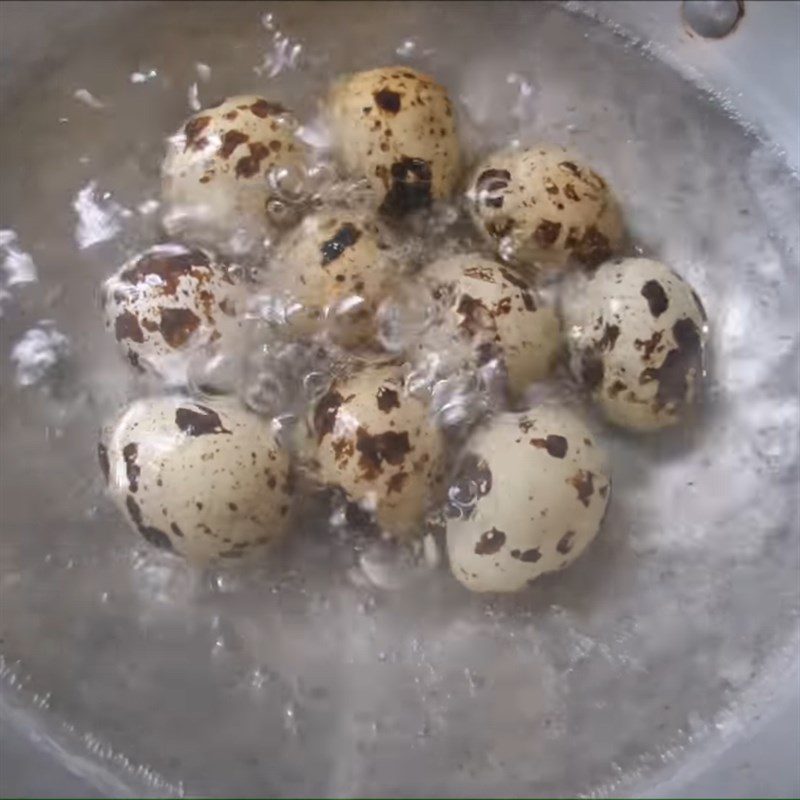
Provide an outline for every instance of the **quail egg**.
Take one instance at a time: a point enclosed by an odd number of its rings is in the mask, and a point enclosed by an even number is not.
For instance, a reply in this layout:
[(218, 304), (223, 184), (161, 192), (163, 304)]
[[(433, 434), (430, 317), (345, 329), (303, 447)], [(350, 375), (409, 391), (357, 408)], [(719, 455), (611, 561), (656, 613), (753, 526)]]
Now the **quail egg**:
[(328, 108), (334, 142), (346, 170), (353, 175), (366, 178), (376, 192), (381, 212), (391, 216), (399, 216), (450, 195), (458, 176), (460, 152), (451, 102), (445, 89), (428, 76), (406, 66), (381, 68), (357, 73), (337, 83), (330, 94)]
[(105, 282), (103, 294), (106, 327), (111, 330), (130, 363), (139, 370), (150, 370), (172, 384), (185, 384), (189, 353), (213, 343), (217, 349), (231, 348), (238, 340), (243, 322), (241, 317), (246, 295), (245, 286), (234, 272), (201, 249), (189, 249), (179, 245), (160, 245), (151, 248), (125, 265)]
[(194, 114), (168, 142), (168, 150), (162, 166), (162, 190), (168, 209), (164, 224), (174, 233), (180, 232), (201, 242), (227, 234), (236, 242), (236, 236), (268, 233), (286, 221), (285, 195), (299, 191), (308, 154), (307, 147), (293, 134), (298, 124), (284, 107), (256, 95), (232, 96), (218, 104)]
[(447, 522), (446, 540), (452, 574), (466, 587), (477, 592), (516, 592), (544, 573), (562, 570), (579, 556), (597, 534), (606, 509), (610, 487), (610, 475), (605, 456), (582, 420), (564, 407), (541, 406), (523, 414), (506, 413), (496, 417), (469, 440), (456, 481), (450, 491), (450, 517)]
[(276, 434), (269, 422), (248, 412), (232, 400), (219, 400), (210, 405), (177, 396), (139, 400), (128, 407), (104, 436), (97, 452), (111, 495), (133, 528), (152, 545), (181, 554), (194, 562), (237, 560), (263, 553), (287, 534), (293, 491), (289, 459), (276, 440)]
[(422, 401), (406, 393), (402, 373), (396, 366), (369, 366), (347, 380), (335, 382), (315, 405), (309, 427), (315, 443), (314, 463), (318, 481), (342, 489), (350, 500), (375, 513), (378, 522), (386, 532), (399, 538), (412, 538), (422, 534), (422, 521), (429, 504), (443, 488), (444, 443), (441, 433), (429, 423), (427, 407)]
[(445, 324), (451, 324), (473, 345), (476, 367), (495, 359), (500, 360), (504, 366), (510, 391), (515, 394), (521, 393), (529, 383), (544, 377), (550, 372), (558, 354), (560, 342), (560, 325), (555, 310), (544, 305), (529, 282), (511, 269), (473, 253), (444, 259), (427, 266), (425, 275), (435, 303), (444, 306), (446, 313)]
[(703, 353), (706, 318), (700, 299), (686, 282), (663, 263), (643, 258), (630, 258), (605, 263), (583, 283), (577, 284), (566, 293), (563, 304), (573, 372), (584, 383), (607, 418), (618, 426), (638, 431), (651, 431), (674, 425), (682, 419), (693, 403), (703, 374)]
[(274, 260), (279, 274), (275, 277), (282, 283), (295, 307), (290, 319), (305, 333), (312, 333), (324, 322), (336, 341), (343, 346), (367, 345), (375, 336), (375, 314), (392, 278), (397, 271), (388, 254), (389, 247), (378, 225), (364, 216), (343, 212), (321, 213), (308, 217), (283, 240)]
[(508, 150), (492, 154), (475, 169), (468, 191), (469, 209), (476, 228), (496, 249), (503, 259), (531, 268), (560, 269), (572, 259), (592, 268), (610, 257), (619, 247), (623, 237), (623, 226), (619, 208), (605, 180), (561, 146), (544, 145), (520, 150)]

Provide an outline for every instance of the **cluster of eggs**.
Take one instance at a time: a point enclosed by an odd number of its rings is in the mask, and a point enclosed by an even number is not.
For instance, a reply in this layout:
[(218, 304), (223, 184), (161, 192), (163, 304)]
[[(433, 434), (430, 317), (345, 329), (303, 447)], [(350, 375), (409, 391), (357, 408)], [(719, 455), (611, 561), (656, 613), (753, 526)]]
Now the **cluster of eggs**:
[[(271, 210), (285, 199), (290, 177), (313, 163), (313, 149), (298, 137), (299, 124), (282, 105), (254, 96), (235, 96), (193, 115), (170, 140), (163, 166), (163, 196), (171, 221), (182, 220), (181, 243), (158, 245), (124, 265), (106, 282), (103, 298), (106, 322), (133, 368), (159, 376), (169, 393), (132, 403), (104, 432), (98, 452), (111, 494), (133, 527), (150, 542), (201, 563), (247, 557), (268, 551), (296, 524), (296, 470), (345, 496), (350, 506), (370, 515), (386, 535), (408, 542), (420, 536), (433, 515), (444, 513), (450, 570), (469, 590), (515, 592), (543, 573), (561, 570), (581, 554), (599, 530), (609, 498), (611, 474), (602, 448), (576, 409), (551, 403), (520, 410), (527, 387), (550, 376), (562, 359), (608, 421), (630, 430), (653, 431), (677, 424), (692, 406), (702, 374), (704, 311), (695, 293), (676, 273), (656, 260), (614, 257), (625, 246), (621, 210), (605, 179), (562, 147), (545, 145), (494, 152), (480, 162), (469, 175), (464, 201), (480, 240), (471, 251), (438, 258), (411, 277), (396, 247), (404, 216), (455, 196), (463, 165), (452, 103), (444, 87), (411, 67), (364, 71), (336, 82), (327, 99), (326, 114), (340, 171), (369, 185), (371, 198), (364, 208), (307, 206), (282, 230)], [(278, 436), (275, 423), (246, 409), (233, 397), (195, 398), (187, 390), (187, 355), (245, 348), (248, 297), (269, 290), (282, 295), (287, 335), (305, 342), (323, 336), (342, 352), (356, 354), (309, 406), (292, 439)], [(412, 283), (434, 312), (436, 337), (461, 345), (468, 371), (490, 362), (500, 365), (505, 403), (458, 441), (459, 458), (452, 458), (453, 443), (431, 414), (430, 398), (410, 385), (411, 352), (386, 352), (377, 336), (381, 309), (397, 289)], [(249, 232), (278, 240), (267, 272), (254, 280), (211, 250), (209, 234)], [(583, 280), (564, 283), (559, 303), (545, 301), (539, 279), (578, 273)]]

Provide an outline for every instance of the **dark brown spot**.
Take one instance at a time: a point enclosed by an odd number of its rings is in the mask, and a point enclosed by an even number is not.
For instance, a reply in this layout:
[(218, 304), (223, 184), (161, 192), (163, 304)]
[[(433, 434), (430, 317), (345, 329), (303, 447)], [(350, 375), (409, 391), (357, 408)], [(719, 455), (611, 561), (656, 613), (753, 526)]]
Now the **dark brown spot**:
[(566, 555), (572, 550), (573, 544), (573, 540), (576, 535), (574, 531), (567, 531), (559, 540), (556, 546), (556, 549), (559, 554)]
[(555, 195), (559, 194), (559, 188), (552, 179), (548, 177), (544, 179), (544, 185), (545, 189), (548, 194)]
[(534, 240), (538, 246), (545, 249), (550, 247), (555, 243), (559, 236), (562, 227), (561, 223), (543, 219), (539, 223), (533, 235)]
[(134, 285), (145, 282), (150, 286), (149, 276), (154, 276), (160, 280), (159, 287), (164, 294), (170, 295), (176, 293), (180, 277), (191, 276), (201, 282), (208, 279), (212, 275), (211, 266), (208, 258), (201, 250), (192, 250), (173, 254), (152, 252), (144, 255), (129, 269), (122, 273), (120, 278), (125, 281)]
[(180, 430), (190, 436), (198, 436), (210, 434), (231, 434), (229, 430), (225, 429), (219, 416), (214, 410), (195, 403), (195, 408), (181, 407), (176, 410), (175, 423)]
[(475, 546), (474, 551), (476, 555), (491, 555), (497, 553), (503, 546), (506, 540), (506, 534), (494, 527), (483, 533)]
[(129, 339), (140, 344), (144, 341), (144, 334), (142, 330), (137, 317), (129, 311), (125, 311), (116, 317), (115, 324), (115, 334), (117, 341), (121, 341), (125, 339)]
[(585, 507), (589, 506), (590, 499), (594, 493), (594, 476), (592, 472), (587, 470), (579, 470), (572, 477), (567, 479), (567, 483), (571, 484), (576, 490), (579, 500)]
[(126, 473), (130, 492), (136, 493), (138, 489), (138, 482), (141, 470), (136, 461), (138, 453), (138, 445), (135, 443), (129, 443), (123, 448), (122, 453), (126, 469)]
[(501, 208), (504, 203), (504, 199), (503, 194), (497, 194), (507, 187), (511, 179), (511, 175), (507, 170), (493, 169), (487, 169), (480, 174), (477, 179), (475, 188), (476, 194), (476, 204), (482, 200), (485, 206), (493, 208)]
[(377, 106), (388, 113), (393, 114), (398, 113), (401, 107), (401, 95), (397, 92), (387, 89), (382, 89), (373, 93)]
[(226, 297), (219, 301), (218, 304), (220, 311), (227, 316), (232, 317), (236, 316), (236, 310), (235, 305), (230, 299)]
[(581, 358), (581, 377), (584, 384), (590, 391), (595, 389), (602, 383), (604, 375), (604, 369), (603, 362), (599, 355), (593, 350), (589, 349), (584, 351)]
[(149, 332), (153, 333), (159, 330), (159, 324), (149, 319), (143, 319), (141, 323), (143, 328), (144, 328)]
[(320, 398), (315, 408), (313, 416), (313, 426), (317, 437), (317, 441), (321, 443), (326, 434), (332, 434), (339, 407), (347, 401), (338, 391), (332, 389)]
[(280, 115), (286, 111), (285, 107), (278, 103), (273, 103), (261, 98), (250, 105), (249, 109), (252, 113), (260, 118), (265, 118), (271, 115)]
[(600, 340), (596, 342), (596, 347), (603, 352), (609, 352), (614, 349), (615, 345), (620, 333), (619, 326), (615, 325), (606, 324), (604, 330), (603, 334)]
[(271, 140), (269, 143), (269, 147), (273, 152), (278, 153), (282, 148), (282, 143), (278, 140)]
[(665, 290), (657, 280), (649, 280), (643, 286), (641, 290), (641, 294), (647, 301), (651, 313), (655, 319), (667, 310), (669, 303)]
[(483, 281), (489, 283), (495, 283), (493, 271), (490, 267), (474, 266), (476, 267), (468, 267), (464, 269), (464, 275), (474, 279)]
[(171, 522), (170, 528), (173, 533), (180, 538), (184, 538), (184, 534), (176, 522)]
[(659, 383), (654, 404), (655, 410), (660, 410), (672, 403), (676, 410), (684, 406), (687, 400), (689, 371), (693, 372), (695, 379), (701, 374), (701, 339), (695, 323), (690, 318), (682, 318), (675, 323), (672, 330), (677, 346), (668, 352), (661, 366), (657, 368), (646, 368), (640, 376), (640, 383), (644, 384), (654, 380)]
[(156, 527), (144, 525), (141, 510), (133, 495), (129, 494), (126, 499), (126, 506), (131, 519), (135, 527), (145, 540), (158, 548), (166, 550), (173, 551), (173, 547), (168, 535)]
[(331, 446), (333, 450), (335, 458), (340, 467), (344, 467), (355, 452), (355, 447), (354, 442), (350, 439), (344, 437), (332, 441)]
[(380, 410), (385, 413), (389, 413), (394, 408), (400, 408), (399, 395), (397, 391), (383, 385), (378, 391), (377, 396), (377, 405)]
[(563, 187), (564, 195), (569, 199), (573, 201), (579, 201), (580, 197), (577, 193), (572, 183), (567, 182)]
[(390, 182), (388, 190), (380, 207), (380, 212), (388, 216), (401, 216), (411, 211), (429, 206), (431, 202), (432, 175), (429, 163), (422, 159), (403, 156), (400, 161), (393, 163), (390, 169)]
[(634, 343), (635, 349), (643, 349), (642, 359), (646, 361), (650, 358), (662, 340), (663, 330), (661, 331), (655, 331), (649, 339), (645, 340), (635, 339)]
[(146, 372), (144, 368), (141, 364), (138, 354), (132, 350), (128, 349), (126, 355), (127, 358), (130, 363), (138, 372), (142, 373)]
[(390, 430), (379, 434), (371, 434), (360, 425), (356, 432), (356, 448), (360, 454), (359, 465), (363, 477), (367, 480), (374, 480), (383, 470), (383, 463), (385, 462), (393, 466), (398, 466), (402, 464), (407, 454), (412, 450), (407, 431), (399, 432)]
[(606, 498), (607, 494), (608, 494), (609, 484), (605, 484), (598, 489), (598, 492), (602, 498)]
[(110, 470), (110, 466), (107, 448), (100, 442), (97, 447), (98, 460), (106, 483), (109, 481)]
[(250, 152), (250, 156), (244, 156), (238, 159), (235, 166), (235, 174), (237, 178), (249, 178), (259, 173), (260, 169), (260, 162), (269, 156), (270, 149), (260, 142), (252, 142), (247, 145)]
[(247, 135), (237, 130), (229, 130), (223, 135), (221, 145), (218, 152), (224, 158), (228, 158), (239, 145), (246, 143), (250, 139)]
[(558, 435), (549, 435), (545, 438), (535, 438), (530, 440), (530, 444), (534, 445), (535, 447), (545, 449), (550, 456), (561, 459), (565, 458), (568, 448), (568, 442), (565, 437)]
[(485, 223), (485, 228), (487, 232), (492, 238), (501, 239), (510, 233), (514, 226), (514, 220), (510, 218), (502, 218), (500, 219), (490, 220)]
[(230, 502), (228, 504), (229, 509), (233, 512), (234, 512), (238, 511), (238, 507), (236, 503)]
[(191, 119), (184, 125), (185, 145), (185, 150), (192, 146), (197, 146), (197, 140), (200, 134), (211, 121), (211, 117), (207, 116), (199, 116)]
[(201, 319), (189, 309), (177, 308), (162, 308), (159, 329), (166, 343), (173, 348), (179, 348), (183, 346), (200, 325)]
[(595, 267), (610, 257), (611, 253), (610, 243), (607, 236), (598, 231), (595, 226), (589, 226), (585, 231), (581, 238), (572, 249), (574, 255), (580, 262), (589, 267)]
[(499, 269), (502, 275), (507, 281), (520, 290), (521, 297), (526, 310), (532, 312), (536, 310), (536, 305), (533, 293), (531, 287), (524, 279), (517, 275), (511, 270), (502, 266)]
[(348, 222), (343, 224), (336, 232), (333, 237), (323, 242), (321, 246), (322, 259), (321, 264), (325, 266), (337, 259), (344, 252), (346, 248), (351, 247), (357, 243), (361, 236), (361, 232), (356, 226)]
[(401, 471), (391, 476), (387, 483), (387, 495), (393, 493), (401, 493), (409, 474)]
[(534, 563), (541, 559), (541, 553), (539, 548), (532, 548), (521, 552), (522, 551), (516, 549), (511, 551), (511, 557), (526, 563)]
[(235, 120), (238, 115), (238, 110), (234, 109), (226, 113), (222, 116), (227, 120)]
[(568, 172), (577, 177), (581, 177), (581, 170), (572, 162), (569, 161), (559, 162), (558, 166)]
[(465, 293), (460, 296), (456, 311), (461, 317), (458, 327), (464, 331), (470, 338), (481, 332), (495, 329), (495, 323), (491, 313), (481, 301)]
[(617, 378), (611, 385), (608, 389), (608, 394), (612, 399), (617, 397), (620, 393), (628, 388), (626, 384)]

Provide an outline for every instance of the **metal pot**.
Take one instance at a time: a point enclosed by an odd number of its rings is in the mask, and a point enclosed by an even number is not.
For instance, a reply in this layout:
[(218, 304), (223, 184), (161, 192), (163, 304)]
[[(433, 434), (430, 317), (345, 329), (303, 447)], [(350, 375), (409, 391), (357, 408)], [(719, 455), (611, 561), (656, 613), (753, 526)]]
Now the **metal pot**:
[[(798, 5), (793, 3), (589, 2), (547, 3), (6, 3), (2, 9), (0, 222), (3, 264), (0, 382), (2, 469), (0, 475), (3, 719), (100, 792), (116, 795), (512, 795), (676, 793), (705, 770), (711, 792), (729, 786), (714, 772), (751, 754), (756, 723), (788, 702), (796, 720), (798, 667), (797, 353), (798, 349)], [(435, 72), (458, 98), (468, 152), (511, 138), (554, 138), (577, 147), (603, 167), (620, 194), (638, 243), (688, 274), (705, 299), (712, 325), (712, 376), (698, 429), (645, 442), (614, 436), (609, 442), (617, 469), (614, 506), (598, 544), (575, 568), (508, 602), (471, 597), (439, 577), (398, 593), (366, 590), (332, 570), (324, 549), (254, 578), (198, 573), (135, 547), (102, 496), (93, 455), (97, 425), (125, 399), (131, 386), (98, 317), (95, 288), (125, 255), (160, 234), (153, 210), (163, 138), (187, 115), (187, 88), (205, 100), (248, 89), (274, 95), (307, 116), (332, 74), (398, 59)], [(43, 348), (20, 372), (19, 342), (35, 327)], [(752, 791), (763, 791), (767, 777), (756, 770)]]

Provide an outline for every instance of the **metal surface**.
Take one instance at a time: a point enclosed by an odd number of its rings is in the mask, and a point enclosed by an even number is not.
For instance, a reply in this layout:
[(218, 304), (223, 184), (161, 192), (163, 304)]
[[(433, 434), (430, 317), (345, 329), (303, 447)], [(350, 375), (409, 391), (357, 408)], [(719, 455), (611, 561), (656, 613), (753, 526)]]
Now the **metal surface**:
[[(797, 3), (753, 3), (732, 35), (712, 42), (688, 35), (677, 3), (567, 3), (568, 11), (539, 4), (468, 4), (455, 17), (446, 5), (238, 4), (3, 4), (0, 228), (12, 230), (40, 268), (38, 284), (11, 287), (0, 330), (2, 663), (4, 719), (105, 794), (438, 794), (702, 793), (709, 787), (737, 796), (714, 769), (730, 773), (757, 754), (786, 780), (773, 783), (775, 794), (796, 792), (797, 773), (766, 760), (770, 731), (794, 751), (798, 646), (797, 387), (798, 301), (797, 182), (789, 166), (798, 164)], [(700, 289), (712, 322), (712, 376), (701, 428), (642, 444), (625, 437), (608, 439), (617, 470), (613, 508), (599, 543), (575, 568), (509, 603), (468, 597), (442, 575), (410, 594), (373, 593), (351, 585), (325, 547), (311, 542), (287, 570), (241, 578), (200, 576), (137, 548), (101, 495), (93, 455), (95, 427), (124, 400), (132, 386), (101, 326), (94, 298), (99, 279), (158, 231), (146, 214), (120, 215), (121, 236), (83, 249), (76, 235), (76, 196), (95, 180), (94, 205), (108, 213), (153, 198), (163, 137), (188, 113), (186, 94), (202, 61), (214, 69), (203, 100), (234, 91), (269, 91), (307, 115), (332, 73), (401, 58), (441, 75), (457, 97), (469, 149), (514, 137), (557, 138), (584, 150), (612, 178), (638, 242), (680, 268)], [(72, 343), (69, 377), (46, 392), (17, 388), (9, 348), (42, 318), (52, 318)], [(259, 26), (259, 13), (270, 9), (290, 42), (303, 41), (306, 68), (285, 70), (272, 82), (253, 70), (281, 41)], [(94, 109), (74, 96), (83, 88), (105, 105)], [(2, 745), (15, 761), (23, 751), (18, 742)], [(764, 59), (764, 42), (786, 58)], [(159, 79), (133, 82), (154, 68)], [(755, 766), (752, 786), (767, 785)]]

